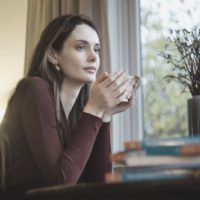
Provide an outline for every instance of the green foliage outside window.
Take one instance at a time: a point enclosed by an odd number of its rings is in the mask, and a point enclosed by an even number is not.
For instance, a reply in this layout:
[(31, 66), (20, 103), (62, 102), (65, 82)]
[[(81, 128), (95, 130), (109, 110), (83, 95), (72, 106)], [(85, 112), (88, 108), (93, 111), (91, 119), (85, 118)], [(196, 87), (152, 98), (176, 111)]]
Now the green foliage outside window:
[[(140, 0), (141, 8), (141, 45), (143, 77), (143, 85), (144, 119), (144, 138), (171, 137), (188, 135), (187, 118), (187, 99), (192, 96), (188, 93), (183, 93), (183, 88), (180, 84), (173, 82), (167, 83), (164, 77), (172, 73), (172, 69), (159, 54), (164, 48), (170, 33), (170, 29), (187, 28), (189, 27), (184, 27), (187, 23), (192, 26), (196, 25), (194, 14), (199, 14), (200, 6), (200, 2), (193, 0), (170, 0), (166, 1), (160, 0), (156, 0), (152, 1), (148, 0)], [(183, 18), (183, 13), (186, 18)]]

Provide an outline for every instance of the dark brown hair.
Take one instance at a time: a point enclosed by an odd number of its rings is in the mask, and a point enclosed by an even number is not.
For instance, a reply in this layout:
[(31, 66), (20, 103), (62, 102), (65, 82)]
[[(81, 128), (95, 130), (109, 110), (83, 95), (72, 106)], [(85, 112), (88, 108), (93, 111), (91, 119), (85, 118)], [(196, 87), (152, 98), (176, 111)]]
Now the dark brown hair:
[[(37, 45), (30, 64), (30, 67), (27, 73), (28, 77), (34, 76), (38, 76), (48, 81), (52, 87), (54, 94), (56, 105), (56, 112), (58, 121), (60, 121), (60, 105), (59, 92), (63, 77), (62, 72), (56, 71), (52, 63), (47, 60), (47, 54), (50, 48), (52, 48), (56, 51), (59, 52), (62, 50), (64, 42), (69, 36), (76, 26), (82, 24), (86, 24), (91, 27), (97, 32), (97, 28), (91, 21), (89, 18), (83, 15), (63, 15), (65, 16), (60, 16), (51, 21), (47, 27), (45, 28)], [(89, 91), (89, 86), (87, 85), (83, 86), (69, 116), (69, 120), (72, 128), (75, 127), (85, 104), (88, 99)]]

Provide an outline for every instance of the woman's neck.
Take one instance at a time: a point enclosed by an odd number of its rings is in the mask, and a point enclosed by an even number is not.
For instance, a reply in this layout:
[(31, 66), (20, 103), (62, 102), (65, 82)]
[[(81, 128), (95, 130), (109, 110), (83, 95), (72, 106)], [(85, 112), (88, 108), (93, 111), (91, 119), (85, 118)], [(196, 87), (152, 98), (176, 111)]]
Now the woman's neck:
[(65, 115), (67, 119), (68, 117), (70, 112), (75, 102), (77, 97), (78, 97), (80, 90), (83, 85), (78, 84), (74, 84), (67, 82), (69, 81), (64, 81), (61, 87), (60, 96), (61, 102), (64, 109)]

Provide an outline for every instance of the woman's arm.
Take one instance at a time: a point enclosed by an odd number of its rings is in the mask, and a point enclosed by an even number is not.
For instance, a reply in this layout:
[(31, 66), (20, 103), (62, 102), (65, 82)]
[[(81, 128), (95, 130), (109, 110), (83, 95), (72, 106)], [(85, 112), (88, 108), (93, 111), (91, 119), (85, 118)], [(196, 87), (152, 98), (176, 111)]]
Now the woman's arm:
[(22, 111), (22, 121), (26, 139), (34, 160), (35, 160), (41, 175), (47, 184), (53, 184), (68, 183), (73, 184), (77, 182), (87, 162), (99, 131), (102, 125), (102, 120), (99, 118), (84, 112), (78, 125), (64, 148), (60, 139), (57, 127), (55, 107), (55, 104), (50, 91), (50, 88), (47, 82), (39, 78), (31, 78), (26, 82), (24, 93)]
[(112, 170), (112, 163), (110, 157), (111, 152), (110, 135), (110, 123), (104, 123), (101, 128), (95, 142), (92, 152), (88, 161), (85, 168), (81, 178), (83, 182), (104, 182), (105, 178), (105, 174), (111, 172)]

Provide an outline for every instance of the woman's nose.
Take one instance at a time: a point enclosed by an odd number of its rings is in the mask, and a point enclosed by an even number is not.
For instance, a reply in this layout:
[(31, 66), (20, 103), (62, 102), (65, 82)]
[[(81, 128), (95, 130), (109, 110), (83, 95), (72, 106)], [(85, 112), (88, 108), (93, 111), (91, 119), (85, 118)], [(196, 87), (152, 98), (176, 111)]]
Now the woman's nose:
[(89, 49), (88, 56), (88, 60), (91, 62), (95, 62), (97, 59), (97, 55), (95, 51), (91, 49), (90, 51)]

